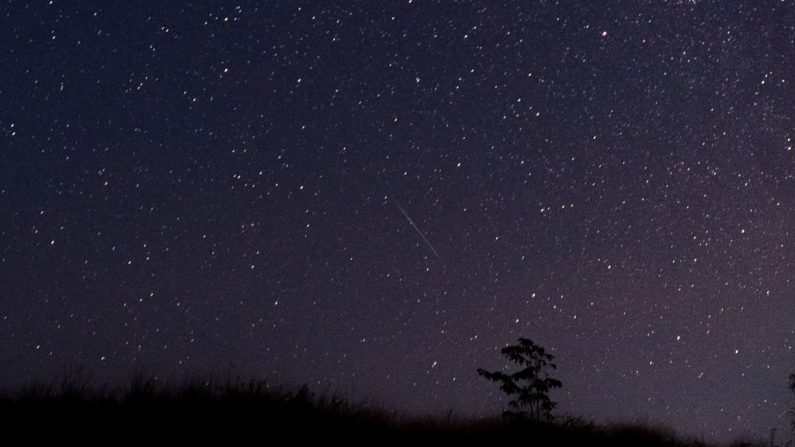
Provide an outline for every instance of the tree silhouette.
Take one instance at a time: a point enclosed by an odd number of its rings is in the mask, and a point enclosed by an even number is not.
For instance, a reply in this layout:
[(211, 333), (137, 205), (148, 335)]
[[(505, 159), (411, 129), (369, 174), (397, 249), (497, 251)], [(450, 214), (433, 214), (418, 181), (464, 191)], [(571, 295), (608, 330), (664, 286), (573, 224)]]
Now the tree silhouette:
[(518, 338), (518, 344), (504, 347), (500, 352), (510, 361), (519, 365), (522, 369), (512, 374), (508, 374), (498, 371), (491, 372), (480, 368), (477, 369), (478, 374), (491, 381), (500, 383), (500, 389), (510, 397), (516, 397), (508, 403), (511, 410), (503, 411), (503, 416), (507, 419), (527, 419), (538, 421), (543, 418), (550, 419), (550, 414), (557, 404), (548, 397), (549, 390), (563, 386), (560, 381), (549, 376), (547, 372), (548, 368), (556, 369), (556, 365), (551, 361), (555, 358), (546, 352), (544, 348), (525, 338)]

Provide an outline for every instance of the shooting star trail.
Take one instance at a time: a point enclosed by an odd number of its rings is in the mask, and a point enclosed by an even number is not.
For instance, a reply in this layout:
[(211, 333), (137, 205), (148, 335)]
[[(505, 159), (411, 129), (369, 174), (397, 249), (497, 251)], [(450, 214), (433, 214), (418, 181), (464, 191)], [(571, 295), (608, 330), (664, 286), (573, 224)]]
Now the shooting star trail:
[(420, 236), (426, 244), (439, 260), (444, 263), (444, 262), (439, 254), (435, 249), (430, 242), (422, 232), (403, 208), (393, 199), (392, 200), (393, 202), (401, 212), (407, 219), (411, 225)]

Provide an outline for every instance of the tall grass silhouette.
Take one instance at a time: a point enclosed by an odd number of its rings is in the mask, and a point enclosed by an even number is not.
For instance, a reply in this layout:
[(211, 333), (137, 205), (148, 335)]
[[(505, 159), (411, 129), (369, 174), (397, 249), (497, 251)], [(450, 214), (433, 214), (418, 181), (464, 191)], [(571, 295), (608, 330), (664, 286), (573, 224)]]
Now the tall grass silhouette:
[(94, 385), (90, 380), (69, 374), (49, 385), (34, 384), (0, 394), (0, 420), (8, 433), (18, 430), (27, 433), (46, 430), (78, 437), (87, 436), (120, 441), (130, 437), (142, 439), (173, 439), (204, 441), (211, 439), (253, 439), (266, 443), (305, 442), (362, 442), (388, 444), (405, 444), (411, 442), (441, 442), (461, 445), (508, 443), (538, 445), (639, 446), (705, 446), (703, 441), (676, 437), (672, 429), (634, 425), (599, 426), (579, 418), (562, 418), (557, 422), (525, 420), (506, 420), (498, 416), (482, 419), (455, 418), (449, 413), (444, 417), (415, 417), (389, 411), (382, 406), (366, 403), (353, 403), (346, 398), (328, 393), (316, 393), (307, 387), (285, 387), (267, 381), (211, 377), (186, 378), (176, 383), (138, 374), (125, 386)]

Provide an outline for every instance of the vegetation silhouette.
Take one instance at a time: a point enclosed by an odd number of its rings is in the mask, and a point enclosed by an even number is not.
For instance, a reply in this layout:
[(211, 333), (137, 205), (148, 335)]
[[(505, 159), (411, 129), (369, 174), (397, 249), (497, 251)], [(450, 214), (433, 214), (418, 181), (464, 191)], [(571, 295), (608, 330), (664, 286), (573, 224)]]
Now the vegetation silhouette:
[[(791, 427), (793, 432), (795, 433), (795, 404), (793, 404), (789, 411), (790, 411), (791, 419)], [(795, 396), (795, 374), (791, 374), (789, 378), (789, 389)]]
[[(791, 432), (792, 436), (790, 440), (785, 444), (785, 447), (791, 446), (795, 437), (795, 403), (789, 408), (788, 412), (790, 416), (790, 420)], [(795, 396), (795, 374), (791, 374), (789, 377), (789, 382), (788, 387), (790, 391)], [(775, 436), (775, 432), (771, 432), (771, 440), (770, 444), (773, 446), (773, 437)]]
[(629, 424), (598, 425), (580, 418), (570, 417), (557, 422), (487, 418), (452, 417), (449, 413), (439, 417), (415, 417), (395, 412), (373, 403), (354, 403), (340, 396), (314, 392), (308, 387), (286, 387), (262, 380), (248, 380), (202, 376), (171, 380), (140, 374), (125, 386), (96, 385), (91, 380), (72, 375), (47, 384), (35, 384), (0, 393), (0, 426), (8, 439), (42, 440), (103, 442), (124, 440), (149, 442), (154, 441), (249, 443), (253, 440), (266, 443), (368, 444), (403, 445), (410, 443), (442, 443), (456, 445), (526, 444), (531, 439), (533, 445), (688, 447), (708, 446), (703, 440), (678, 437), (673, 430), (663, 427)]
[(503, 411), (503, 417), (510, 420), (516, 420), (529, 419), (533, 421), (552, 420), (551, 411), (558, 405), (551, 400), (548, 394), (551, 390), (563, 386), (560, 381), (551, 377), (547, 372), (548, 368), (557, 369), (553, 362), (554, 356), (546, 352), (544, 348), (536, 344), (532, 340), (525, 338), (519, 338), (517, 344), (504, 347), (500, 352), (510, 361), (521, 367), (519, 371), (509, 374), (498, 371), (487, 371), (481, 368), (477, 369), (478, 374), (489, 380), (500, 383), (500, 389), (510, 397), (514, 397), (508, 404), (511, 409)]
[[(790, 417), (790, 422), (791, 434), (795, 437), (795, 402), (791, 407), (787, 409), (785, 413)], [(770, 447), (778, 447), (778, 444), (776, 444), (776, 437), (778, 430), (777, 428), (773, 428), (770, 433), (768, 445)], [(789, 391), (795, 395), (795, 374), (790, 374), (789, 379), (788, 387)], [(786, 447), (791, 447), (794, 439), (792, 438), (788, 440), (781, 446)]]

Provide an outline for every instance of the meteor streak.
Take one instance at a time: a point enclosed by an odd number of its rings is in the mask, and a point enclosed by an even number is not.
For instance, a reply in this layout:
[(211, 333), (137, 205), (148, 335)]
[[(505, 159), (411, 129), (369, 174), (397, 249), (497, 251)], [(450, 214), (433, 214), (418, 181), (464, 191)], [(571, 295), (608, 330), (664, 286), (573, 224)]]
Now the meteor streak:
[(404, 215), (411, 225), (423, 240), (430, 249), (440, 261), (444, 262), (439, 254), (435, 249), (430, 242), (414, 222), (404, 209), (393, 199), (392, 200), (393, 202), (401, 212)]

